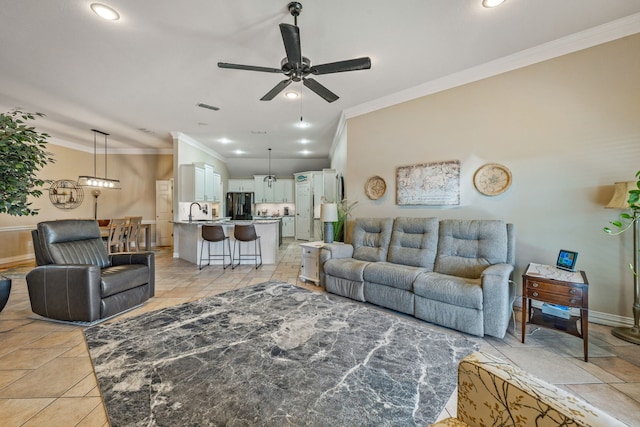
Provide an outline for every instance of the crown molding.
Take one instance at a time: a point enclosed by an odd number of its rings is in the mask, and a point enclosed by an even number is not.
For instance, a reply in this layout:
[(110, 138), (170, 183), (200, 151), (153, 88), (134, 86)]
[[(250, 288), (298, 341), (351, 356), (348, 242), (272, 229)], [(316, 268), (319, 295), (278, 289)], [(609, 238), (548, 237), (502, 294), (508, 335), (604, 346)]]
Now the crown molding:
[[(450, 75), (424, 83), (402, 91), (343, 110), (344, 116), (348, 119), (422, 97), (494, 76), (588, 48), (635, 34), (640, 33), (640, 12), (623, 18), (546, 43)], [(342, 131), (339, 126), (334, 137), (333, 146)]]
[[(163, 149), (151, 148), (147, 149), (135, 148), (108, 148), (108, 154), (138, 155), (172, 155), (174, 151), (170, 148)], [(94, 149), (85, 145), (71, 142), (50, 136), (47, 140), (47, 143), (91, 154), (94, 154)], [(96, 154), (104, 154), (100, 152)]]
[(174, 131), (170, 133), (175, 143), (178, 142), (182, 142), (190, 145), (201, 150), (215, 158), (227, 164), (227, 159), (223, 156), (210, 148), (206, 146), (192, 137), (182, 132), (177, 131)]

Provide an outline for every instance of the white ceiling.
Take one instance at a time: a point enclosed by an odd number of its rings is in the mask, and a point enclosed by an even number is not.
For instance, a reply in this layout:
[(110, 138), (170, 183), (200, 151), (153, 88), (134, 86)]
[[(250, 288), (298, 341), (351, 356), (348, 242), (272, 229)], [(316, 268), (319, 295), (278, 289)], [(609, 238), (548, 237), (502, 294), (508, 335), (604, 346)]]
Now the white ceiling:
[[(376, 104), (376, 100), (415, 87), (640, 12), (640, 0), (509, 0), (495, 9), (482, 8), (480, 0), (302, 0), (303, 10), (298, 20), (303, 54), (317, 64), (365, 56), (371, 57), (372, 69), (314, 77), (341, 98), (331, 105), (304, 87), (300, 101), (290, 101), (281, 95), (269, 102), (258, 100), (282, 79), (282, 75), (217, 68), (217, 61), (277, 68), (285, 55), (278, 23), (294, 23), (286, 7), (288, 0), (106, 0), (122, 16), (119, 21), (104, 21), (91, 12), (89, 0), (0, 0), (0, 106), (5, 111), (15, 107), (46, 113), (47, 117), (36, 122), (39, 129), (49, 132), (54, 139), (93, 149), (92, 127), (110, 133), (109, 148), (114, 151), (133, 152), (169, 151), (172, 146), (171, 132), (184, 132), (229, 160), (241, 158), (267, 158), (267, 147), (273, 147), (273, 159), (327, 158), (342, 112)], [(312, 127), (302, 130), (293, 126), (302, 116)], [(201, 102), (220, 107), (220, 111), (211, 111), (195, 106)], [(300, 89), (299, 82), (289, 88)], [(222, 138), (232, 141), (223, 145)]]

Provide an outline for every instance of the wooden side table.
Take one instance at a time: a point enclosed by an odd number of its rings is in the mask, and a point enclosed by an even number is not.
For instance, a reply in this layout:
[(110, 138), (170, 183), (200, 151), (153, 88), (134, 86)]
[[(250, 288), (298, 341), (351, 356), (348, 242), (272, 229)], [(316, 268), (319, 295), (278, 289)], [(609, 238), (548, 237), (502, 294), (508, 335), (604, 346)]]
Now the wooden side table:
[[(584, 271), (569, 272), (558, 269), (553, 266), (530, 263), (522, 277), (522, 305), (523, 309), (522, 330), (522, 343), (525, 343), (525, 334), (526, 324), (534, 324), (559, 330), (583, 339), (584, 361), (588, 362), (588, 281)], [(572, 315), (567, 319), (546, 314), (531, 305), (532, 300), (565, 306), (579, 309), (580, 315), (576, 316)]]

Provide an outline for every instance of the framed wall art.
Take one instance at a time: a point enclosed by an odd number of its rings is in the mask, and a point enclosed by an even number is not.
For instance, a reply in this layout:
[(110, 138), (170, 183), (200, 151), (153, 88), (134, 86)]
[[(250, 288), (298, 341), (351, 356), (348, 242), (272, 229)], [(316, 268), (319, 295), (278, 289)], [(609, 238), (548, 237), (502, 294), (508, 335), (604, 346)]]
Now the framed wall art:
[(437, 162), (397, 167), (396, 182), (397, 193), (396, 201), (397, 205), (460, 205), (460, 160)]

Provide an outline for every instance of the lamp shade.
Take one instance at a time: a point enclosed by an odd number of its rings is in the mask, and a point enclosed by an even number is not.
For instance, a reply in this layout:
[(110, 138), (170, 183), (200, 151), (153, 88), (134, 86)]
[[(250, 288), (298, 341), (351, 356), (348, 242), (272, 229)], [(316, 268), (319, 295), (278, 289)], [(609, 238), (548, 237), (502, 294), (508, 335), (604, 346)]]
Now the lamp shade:
[(638, 190), (637, 183), (633, 181), (627, 182), (616, 182), (614, 194), (610, 202), (605, 206), (606, 208), (621, 209), (629, 209), (629, 205), (628, 201), (629, 197), (629, 192), (632, 190)]
[(326, 203), (321, 205), (321, 222), (338, 222), (338, 217), (337, 204), (333, 203)]

